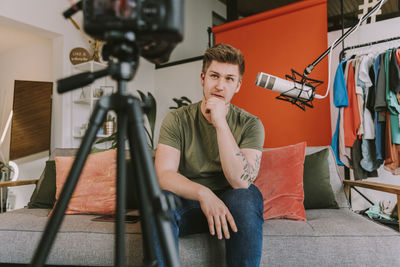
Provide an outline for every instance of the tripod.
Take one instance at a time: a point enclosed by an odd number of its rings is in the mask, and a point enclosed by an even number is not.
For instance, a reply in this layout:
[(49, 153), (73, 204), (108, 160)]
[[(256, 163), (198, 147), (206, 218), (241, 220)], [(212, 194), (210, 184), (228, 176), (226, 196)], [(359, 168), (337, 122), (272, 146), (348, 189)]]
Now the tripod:
[(154, 220), (164, 257), (168, 266), (180, 266), (179, 260), (172, 231), (170, 226), (169, 207), (174, 204), (163, 196), (159, 187), (145, 133), (144, 128), (142, 108), (142, 101), (126, 92), (126, 83), (133, 78), (138, 65), (139, 51), (136, 45), (133, 32), (119, 36), (117, 41), (111, 47), (108, 43), (103, 50), (103, 58), (107, 59), (112, 55), (115, 60), (109, 60), (109, 65), (106, 69), (91, 73), (83, 73), (58, 81), (58, 92), (62, 93), (88, 84), (101, 77), (109, 75), (118, 82), (118, 91), (108, 96), (104, 96), (98, 101), (90, 118), (89, 125), (78, 151), (53, 213), (48, 222), (39, 244), (35, 252), (31, 266), (43, 266), (45, 262), (62, 221), (69, 202), (99, 129), (105, 120), (108, 110), (114, 110), (117, 115), (117, 155), (116, 226), (115, 266), (125, 266), (125, 230), (126, 186), (125, 140), (128, 136), (132, 167), (136, 175), (135, 180), (140, 203), (139, 209), (142, 220), (141, 224), (143, 236), (143, 261), (145, 266), (157, 266), (157, 260), (153, 243), (153, 228), (152, 215)]

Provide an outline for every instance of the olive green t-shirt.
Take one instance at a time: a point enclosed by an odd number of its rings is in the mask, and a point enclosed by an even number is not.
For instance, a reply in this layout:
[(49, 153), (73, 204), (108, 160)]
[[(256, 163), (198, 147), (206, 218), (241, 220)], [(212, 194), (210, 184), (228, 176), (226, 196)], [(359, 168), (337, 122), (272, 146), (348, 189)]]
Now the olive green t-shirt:
[[(173, 147), (177, 149), (181, 152), (180, 156), (179, 173), (192, 180), (208, 187), (212, 190), (221, 190), (229, 187), (229, 184), (224, 176), (220, 160), (216, 132), (214, 126), (206, 120), (201, 111), (201, 102), (200, 102), (171, 111), (164, 119), (160, 130), (159, 143)], [(227, 116), (227, 122), (239, 148), (243, 148), (256, 149), (262, 151), (264, 142), (264, 128), (260, 120), (255, 116), (231, 104)]]

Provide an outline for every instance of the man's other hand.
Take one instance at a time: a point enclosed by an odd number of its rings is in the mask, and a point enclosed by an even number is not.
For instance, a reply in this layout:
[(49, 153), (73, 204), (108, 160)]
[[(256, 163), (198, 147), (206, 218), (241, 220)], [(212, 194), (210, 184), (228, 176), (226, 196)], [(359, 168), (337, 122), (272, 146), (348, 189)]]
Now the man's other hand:
[(231, 238), (230, 237), (228, 226), (228, 223), (233, 232), (237, 232), (237, 228), (234, 220), (229, 210), (221, 199), (218, 198), (212, 191), (207, 188), (201, 194), (200, 200), (199, 200), (202, 211), (206, 216), (209, 228), (210, 234), (213, 235), (217, 234), (218, 239), (222, 239), (223, 235), (227, 239)]

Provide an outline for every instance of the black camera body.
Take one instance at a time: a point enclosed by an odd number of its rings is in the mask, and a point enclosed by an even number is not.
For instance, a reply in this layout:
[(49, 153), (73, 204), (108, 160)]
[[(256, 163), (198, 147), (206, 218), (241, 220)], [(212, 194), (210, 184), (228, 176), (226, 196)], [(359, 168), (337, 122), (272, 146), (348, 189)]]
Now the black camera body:
[(84, 28), (85, 32), (97, 39), (108, 41), (115, 41), (113, 40), (108, 40), (110, 33), (115, 32), (123, 33), (132, 32), (135, 34), (135, 41), (141, 50), (141, 55), (153, 63), (162, 63), (168, 60), (170, 54), (178, 42), (182, 41), (183, 37), (183, 0), (83, 0)]

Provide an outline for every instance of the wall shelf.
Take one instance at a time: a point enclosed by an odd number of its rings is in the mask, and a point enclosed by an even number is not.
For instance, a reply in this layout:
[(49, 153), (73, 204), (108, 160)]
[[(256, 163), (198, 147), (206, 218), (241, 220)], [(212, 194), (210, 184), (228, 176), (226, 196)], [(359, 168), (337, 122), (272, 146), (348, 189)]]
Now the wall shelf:
[[(104, 77), (95, 81), (89, 85), (73, 91), (71, 97), (71, 147), (79, 147), (84, 135), (85, 129), (86, 128), (92, 112), (97, 102), (101, 98), (98, 96), (105, 94), (111, 94), (110, 90), (101, 88), (110, 88), (107, 83), (109, 77)], [(72, 75), (84, 72), (93, 72), (107, 68), (107, 65), (99, 62), (90, 61), (72, 66)], [(102, 138), (107, 137), (110, 135), (98, 134), (96, 138)], [(98, 89), (103, 93), (99, 93)]]

